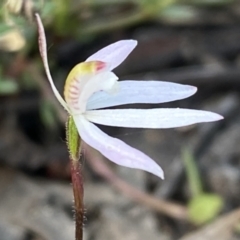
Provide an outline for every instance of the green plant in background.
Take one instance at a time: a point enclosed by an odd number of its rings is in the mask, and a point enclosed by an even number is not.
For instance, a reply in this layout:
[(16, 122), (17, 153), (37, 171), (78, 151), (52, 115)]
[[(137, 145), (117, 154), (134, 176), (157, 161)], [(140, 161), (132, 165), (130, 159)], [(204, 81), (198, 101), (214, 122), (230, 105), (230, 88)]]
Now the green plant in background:
[[(153, 0), (149, 1), (143, 0), (118, 0), (120, 1), (112, 0), (94, 0), (90, 1), (86, 0), (81, 1), (61, 0), (40, 1), (40, 0), (35, 3), (36, 8), (41, 10), (41, 14), (44, 20), (54, 31), (57, 36), (73, 36), (81, 40), (87, 37), (92, 37), (100, 33), (106, 32), (133, 25), (144, 21), (156, 19), (163, 10), (176, 2), (176, 0)], [(106, 8), (110, 8), (119, 9), (118, 14), (110, 14), (106, 17), (104, 13), (106, 9)], [(130, 11), (127, 10), (126, 6), (129, 6)], [(41, 2), (43, 6), (39, 6)], [(124, 11), (120, 10), (124, 7)]]
[[(82, 41), (94, 37), (98, 34), (138, 24), (142, 22), (151, 21), (164, 22), (168, 24), (188, 24), (198, 20), (201, 15), (198, 8), (205, 7), (205, 8), (212, 7), (227, 6), (235, 2), (235, 0), (128, 0), (90, 0), (92, 1), (84, 0), (80, 1), (76, 0), (10, 0), (5, 0), (2, 4), (0, 15), (0, 43), (1, 49), (9, 51), (18, 51), (25, 47), (28, 41), (27, 48), (31, 48), (35, 35), (34, 28), (32, 24), (33, 14), (35, 11), (39, 11), (46, 24), (53, 32), (53, 36), (67, 37), (74, 37)], [(112, 8), (115, 9), (114, 13), (109, 12), (107, 18), (105, 11)]]
[[(6, 1), (2, 3), (0, 15), (1, 22), (0, 25), (0, 42), (1, 50), (12, 52), (15, 52), (21, 50), (26, 44), (26, 39), (24, 35), (23, 29), (27, 27), (27, 21), (22, 17), (18, 14), (22, 11), (23, 5), (25, 1), (20, 1), (22, 0), (17, 1), (11, 0), (6, 0)], [(31, 1), (26, 1), (26, 4), (28, 9), (29, 9), (33, 6), (29, 4), (27, 4)], [(29, 13), (30, 9), (27, 13), (28, 15)]]
[(54, 107), (51, 102), (45, 99), (42, 99), (40, 106), (39, 112), (41, 117), (42, 121), (47, 128), (55, 130), (56, 128), (56, 124), (57, 120), (56, 113)]
[(207, 6), (205, 7), (211, 6), (215, 7), (228, 5), (235, 2), (237, 0), (188, 0), (187, 2), (194, 5), (199, 6)]
[[(194, 19), (198, 16), (198, 7), (212, 7), (227, 6), (235, 2), (235, 0), (128, 0), (90, 0), (92, 1), (84, 0), (80, 1), (76, 0), (17, 0), (4, 0), (1, 15), (13, 19), (13, 15), (19, 15), (21, 11), (28, 19), (32, 19), (32, 13), (36, 10), (40, 10), (42, 16), (44, 20), (54, 31), (58, 36), (73, 36), (81, 38), (86, 34), (90, 35), (113, 30), (113, 29), (126, 27), (138, 23), (150, 20), (163, 21), (170, 23), (186, 23)], [(119, 9), (118, 14), (109, 14), (107, 18), (104, 12), (106, 8), (110, 8)], [(121, 11), (122, 7), (124, 7), (125, 11)]]
[(17, 93), (19, 89), (17, 83), (15, 82), (11, 79), (5, 79), (1, 78), (1, 75), (0, 78), (0, 93), (1, 97), (3, 95), (9, 95)]
[[(6, 53), (1, 55), (0, 58), (2, 60), (2, 64), (1, 68), (3, 68), (13, 76), (9, 77), (0, 72), (0, 95), (7, 95), (16, 93), (19, 89), (32, 90), (36, 89), (42, 91), (38, 81), (32, 77), (37, 74), (32, 73), (29, 69), (33, 69), (38, 73), (37, 61), (33, 61), (31, 66), (27, 67), (26, 72), (24, 65), (28, 66), (29, 63), (27, 57), (34, 47), (35, 43), (36, 31), (35, 24), (33, 24), (33, 14), (36, 9), (41, 9), (43, 16), (51, 15), (50, 13), (54, 10), (53, 1), (33, 0), (6, 0), (1, 3), (0, 20), (0, 50)], [(50, 130), (56, 130), (56, 125), (55, 108), (49, 100), (46, 100), (46, 96), (44, 96), (39, 107), (39, 111), (41, 119), (46, 128)], [(11, 73), (15, 71), (13, 62), (19, 62), (23, 68), (16, 75)], [(7, 56), (7, 52), (12, 52), (13, 54)], [(11, 68), (11, 64), (13, 64), (13, 68)]]
[(6, 95), (16, 94), (18, 92), (19, 88), (18, 84), (12, 79), (4, 77), (2, 73), (2, 69), (0, 65), (0, 94), (1, 96)]
[(184, 149), (182, 153), (182, 158), (184, 162), (190, 191), (191, 194), (191, 198), (188, 204), (188, 212), (190, 221), (197, 225), (201, 225), (208, 222), (212, 220), (219, 214), (222, 209), (224, 204), (222, 199), (219, 195), (210, 193), (204, 193), (199, 173), (192, 153), (188, 149)]

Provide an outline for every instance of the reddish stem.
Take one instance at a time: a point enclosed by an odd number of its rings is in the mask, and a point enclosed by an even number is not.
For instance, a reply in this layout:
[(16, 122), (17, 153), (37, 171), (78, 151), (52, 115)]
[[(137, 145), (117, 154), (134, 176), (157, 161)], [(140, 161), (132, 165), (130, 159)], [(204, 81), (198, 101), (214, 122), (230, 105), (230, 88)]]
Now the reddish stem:
[(71, 170), (72, 182), (74, 199), (75, 215), (75, 239), (78, 240), (82, 240), (83, 238), (83, 225), (84, 211), (83, 194), (84, 196), (83, 183), (83, 178), (81, 168), (79, 161), (76, 161), (70, 160), (71, 164)]

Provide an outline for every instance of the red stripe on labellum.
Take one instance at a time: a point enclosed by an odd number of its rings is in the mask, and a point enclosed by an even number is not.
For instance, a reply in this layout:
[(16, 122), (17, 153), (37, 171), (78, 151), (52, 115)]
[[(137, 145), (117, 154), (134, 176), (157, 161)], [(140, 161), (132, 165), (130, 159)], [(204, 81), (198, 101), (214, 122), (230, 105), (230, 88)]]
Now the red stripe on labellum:
[(107, 64), (105, 62), (97, 61), (96, 64), (96, 71), (99, 71), (105, 68)]
[(78, 95), (75, 95), (69, 94), (69, 97), (72, 99), (78, 99), (79, 98)]
[(74, 93), (78, 93), (79, 91), (80, 90), (76, 91), (78, 90), (72, 88), (71, 86), (69, 89), (69, 92)]
[(79, 93), (75, 93), (69, 92), (69, 96), (78, 97), (79, 95)]
[(70, 89), (75, 89), (78, 93), (79, 89), (78, 86), (71, 84), (70, 87)]

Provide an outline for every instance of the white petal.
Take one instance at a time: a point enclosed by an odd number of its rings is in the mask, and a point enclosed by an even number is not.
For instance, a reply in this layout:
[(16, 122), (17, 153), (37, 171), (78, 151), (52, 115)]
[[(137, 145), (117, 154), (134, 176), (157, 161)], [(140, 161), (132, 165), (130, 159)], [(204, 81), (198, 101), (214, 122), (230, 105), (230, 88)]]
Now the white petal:
[(87, 102), (90, 97), (93, 93), (101, 90), (109, 92), (113, 92), (117, 91), (118, 85), (118, 81), (117, 83), (118, 77), (112, 72), (100, 72), (100, 73), (96, 75), (89, 79), (83, 87), (81, 93), (79, 97), (78, 103), (82, 112), (84, 112), (85, 111)]
[(74, 120), (78, 130), (81, 137), (86, 143), (100, 152), (107, 158), (116, 164), (131, 168), (134, 168), (144, 170), (156, 175), (161, 178), (165, 178), (162, 169), (149, 157), (143, 153), (138, 150), (131, 147), (120, 140), (109, 136), (103, 132), (97, 127), (93, 124), (89, 122), (82, 116), (78, 115), (79, 116), (74, 116)]
[(174, 83), (169, 82), (157, 81), (136, 81), (128, 80), (126, 81), (119, 82), (119, 91), (114, 94), (109, 94), (105, 92), (97, 92), (91, 96), (91, 97), (88, 101), (87, 105), (87, 109), (91, 110), (94, 109), (109, 107), (126, 104), (145, 103), (161, 103), (168, 102), (181, 99), (186, 98), (194, 94), (197, 90), (197, 88), (192, 86)]
[(121, 127), (142, 128), (169, 128), (180, 127), (202, 122), (210, 122), (219, 120), (223, 118), (223, 117), (215, 113), (210, 112), (206, 111), (185, 109), (164, 109), (145, 109), (147, 110), (139, 109), (130, 109), (108, 110), (99, 110), (87, 111), (84, 115), (89, 121), (100, 124), (104, 125)]
[(115, 68), (123, 62), (136, 46), (137, 45), (137, 41), (135, 40), (122, 40), (117, 42), (116, 42), (105, 47), (94, 54), (87, 59), (86, 61), (100, 61), (105, 62), (110, 64), (110, 70), (114, 69)]
[(47, 51), (47, 46), (45, 34), (44, 28), (40, 17), (37, 13), (35, 14), (38, 26), (39, 39), (39, 49), (42, 59), (47, 77), (49, 81), (55, 96), (64, 108), (68, 111), (70, 111), (69, 110), (66, 103), (62, 97), (59, 93), (55, 86), (52, 78), (50, 72), (48, 64)]

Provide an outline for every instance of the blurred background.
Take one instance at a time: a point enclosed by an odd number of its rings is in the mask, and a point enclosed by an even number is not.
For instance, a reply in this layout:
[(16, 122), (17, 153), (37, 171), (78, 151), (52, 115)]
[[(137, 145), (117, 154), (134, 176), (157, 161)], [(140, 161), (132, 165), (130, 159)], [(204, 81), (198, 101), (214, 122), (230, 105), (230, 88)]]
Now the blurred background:
[(145, 130), (102, 127), (105, 132), (124, 141), (149, 155), (161, 165), (165, 172), (165, 181), (139, 170), (134, 170), (114, 165), (92, 150), (82, 156), (85, 192), (85, 240), (136, 240), (140, 239), (159, 240), (215, 240), (227, 240), (240, 239), (240, 102), (240, 1), (233, 0), (41, 0), (1, 0), (0, 11), (0, 199), (0, 240), (65, 240), (74, 239), (73, 202), (68, 154), (65, 139), (65, 123), (67, 115), (55, 98), (45, 75), (38, 49), (36, 25), (33, 14), (39, 11), (45, 27), (48, 44), (49, 63), (56, 86), (62, 94), (65, 79), (71, 68), (101, 48), (120, 39), (135, 39), (139, 42), (138, 46), (128, 58), (115, 72), (121, 79), (148, 80), (161, 80), (198, 86), (198, 92), (192, 97), (188, 99), (160, 105), (140, 105), (136, 107), (179, 107), (209, 110), (221, 114), (226, 118), (222, 121), (175, 129), (161, 130)]

